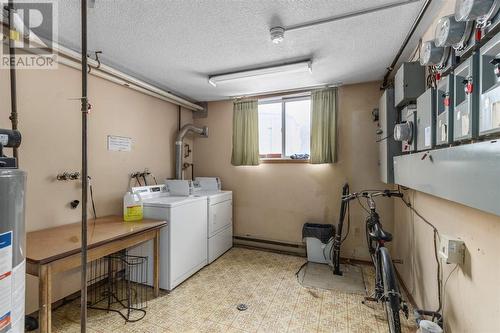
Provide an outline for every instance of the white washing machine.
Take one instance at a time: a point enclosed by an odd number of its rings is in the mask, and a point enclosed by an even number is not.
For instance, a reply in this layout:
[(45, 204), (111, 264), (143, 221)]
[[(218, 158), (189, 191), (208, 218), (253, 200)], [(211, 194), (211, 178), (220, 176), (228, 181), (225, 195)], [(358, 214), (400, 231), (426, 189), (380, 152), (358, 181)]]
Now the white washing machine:
[(204, 196), (208, 197), (207, 203), (208, 221), (208, 263), (211, 263), (227, 251), (233, 246), (233, 220), (232, 191), (221, 191), (221, 183), (219, 178), (213, 177), (200, 177), (195, 179), (198, 186), (195, 192), (195, 196)]
[[(144, 205), (144, 217), (153, 219), (166, 220), (168, 224), (161, 230), (160, 239), (160, 289), (171, 290), (207, 264), (207, 197), (201, 195), (188, 197), (182, 196), (170, 196), (167, 191), (165, 185), (136, 187), (131, 190), (140, 195)], [(148, 256), (148, 285), (153, 285), (153, 242), (149, 241), (129, 250), (129, 255)]]

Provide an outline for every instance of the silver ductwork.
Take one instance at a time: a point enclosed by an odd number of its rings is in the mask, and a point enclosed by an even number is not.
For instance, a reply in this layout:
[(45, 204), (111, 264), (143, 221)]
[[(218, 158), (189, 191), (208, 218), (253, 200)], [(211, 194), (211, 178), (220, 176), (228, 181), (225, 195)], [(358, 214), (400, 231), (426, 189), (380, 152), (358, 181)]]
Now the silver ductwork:
[(208, 137), (208, 126), (198, 127), (192, 124), (187, 124), (182, 127), (178, 134), (175, 142), (176, 148), (176, 172), (175, 179), (182, 179), (183, 151), (183, 139), (189, 132), (193, 132), (203, 137)]

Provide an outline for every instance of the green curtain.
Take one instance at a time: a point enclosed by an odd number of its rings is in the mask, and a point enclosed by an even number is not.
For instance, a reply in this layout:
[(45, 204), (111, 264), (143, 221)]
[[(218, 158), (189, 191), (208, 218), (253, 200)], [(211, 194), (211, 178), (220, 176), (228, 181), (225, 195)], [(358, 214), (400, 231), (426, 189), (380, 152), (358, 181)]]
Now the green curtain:
[(336, 99), (337, 88), (331, 88), (312, 92), (311, 101), (311, 163), (315, 164), (330, 163), (334, 163), (336, 160)]
[(231, 163), (236, 166), (247, 165), (259, 165), (259, 153), (258, 110), (258, 104), (257, 100), (246, 100), (244, 101), (235, 101), (233, 107), (233, 143), (232, 158)]

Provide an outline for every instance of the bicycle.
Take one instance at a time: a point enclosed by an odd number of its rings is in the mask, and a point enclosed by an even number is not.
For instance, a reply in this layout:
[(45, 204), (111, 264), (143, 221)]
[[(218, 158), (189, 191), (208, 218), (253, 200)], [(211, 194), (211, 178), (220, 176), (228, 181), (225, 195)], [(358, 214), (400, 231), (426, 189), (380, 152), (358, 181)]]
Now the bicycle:
[(378, 196), (391, 197), (401, 197), (404, 195), (397, 191), (375, 191), (369, 190), (345, 195), (342, 199), (345, 203), (362, 197), (367, 199), (369, 210), (369, 214), (366, 220), (366, 236), (370, 255), (376, 270), (375, 281), (375, 292), (370, 296), (365, 298), (363, 305), (367, 301), (383, 302), (387, 316), (390, 333), (401, 333), (401, 326), (399, 313), (402, 311), (408, 319), (408, 308), (400, 293), (394, 267), (389, 253), (384, 243), (392, 241), (392, 235), (388, 232), (383, 230), (378, 213), (376, 211), (376, 205), (373, 198)]

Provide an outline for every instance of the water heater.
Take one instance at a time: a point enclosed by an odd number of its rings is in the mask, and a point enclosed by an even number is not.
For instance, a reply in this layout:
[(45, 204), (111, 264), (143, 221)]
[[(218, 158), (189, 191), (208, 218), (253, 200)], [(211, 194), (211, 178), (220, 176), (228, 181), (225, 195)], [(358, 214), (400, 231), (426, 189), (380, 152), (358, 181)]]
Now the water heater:
[(19, 333), (24, 332), (25, 305), (25, 187), (26, 177), (25, 173), (17, 168), (17, 164), (13, 158), (7, 157), (3, 154), (3, 147), (17, 147), (20, 143), (20, 134), (16, 131), (0, 130), (0, 293), (1, 297), (0, 306), (0, 332)]

